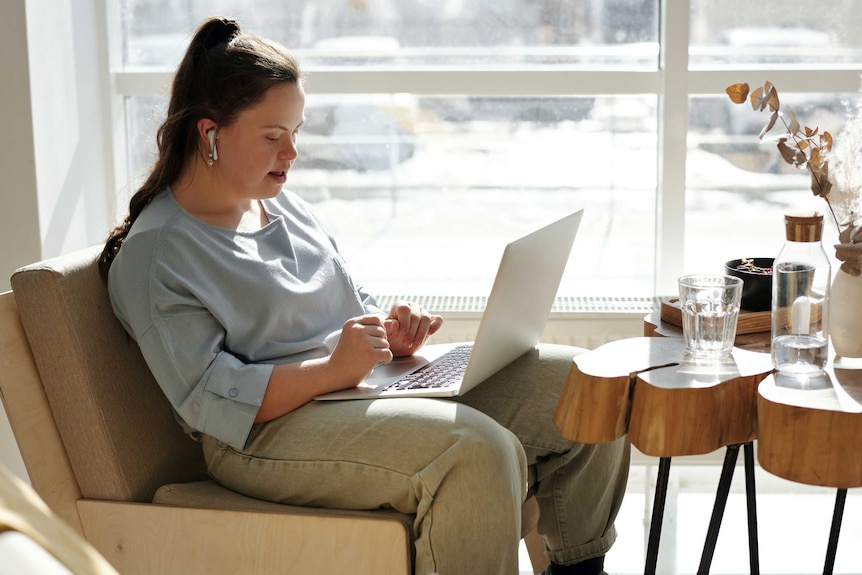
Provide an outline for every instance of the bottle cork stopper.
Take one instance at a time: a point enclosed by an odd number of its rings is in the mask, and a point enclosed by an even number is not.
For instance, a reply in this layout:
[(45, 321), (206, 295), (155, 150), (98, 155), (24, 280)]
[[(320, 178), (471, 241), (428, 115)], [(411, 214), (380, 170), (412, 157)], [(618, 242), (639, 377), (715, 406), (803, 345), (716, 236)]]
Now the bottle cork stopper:
[(785, 213), (785, 228), (787, 241), (802, 242), (818, 242), (821, 240), (823, 224), (823, 215), (818, 212)]

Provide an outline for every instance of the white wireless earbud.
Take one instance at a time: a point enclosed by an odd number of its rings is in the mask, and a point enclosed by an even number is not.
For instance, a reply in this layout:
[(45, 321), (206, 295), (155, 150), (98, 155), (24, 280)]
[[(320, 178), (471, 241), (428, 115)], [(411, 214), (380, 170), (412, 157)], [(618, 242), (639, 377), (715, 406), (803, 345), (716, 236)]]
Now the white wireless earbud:
[(209, 152), (207, 164), (211, 166), (214, 162), (218, 160), (218, 155), (216, 145), (216, 130), (213, 128), (209, 130), (208, 129), (207, 134), (210, 146), (210, 152)]

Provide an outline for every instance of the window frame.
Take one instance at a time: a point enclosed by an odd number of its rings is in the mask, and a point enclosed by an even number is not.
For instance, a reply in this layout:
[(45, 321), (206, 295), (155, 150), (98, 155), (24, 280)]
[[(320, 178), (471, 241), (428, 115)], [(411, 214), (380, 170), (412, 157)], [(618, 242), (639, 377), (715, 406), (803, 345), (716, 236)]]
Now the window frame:
[[(438, 67), (412, 70), (353, 67), (308, 67), (307, 71), (313, 79), (306, 88), (309, 95), (409, 93), (419, 95), (441, 95), (445, 94), (507, 96), (649, 95), (658, 97), (658, 158), (655, 230), (654, 293), (636, 295), (657, 295), (675, 293), (677, 276), (682, 275), (685, 246), (686, 172), (689, 96), (723, 95), (726, 86), (742, 81), (758, 86), (767, 78), (786, 93), (847, 93), (859, 91), (859, 69), (841, 66), (789, 67), (743, 66), (689, 67), (689, 48), (691, 1), (659, 0), (659, 62), (656, 70), (587, 69), (565, 66), (550, 68), (518, 69)], [(116, 194), (107, 200), (110, 207), (123, 206), (128, 186), (125, 97), (160, 94), (171, 81), (173, 70), (123, 70), (121, 60), (121, 17), (118, 3), (100, 0), (106, 17), (106, 37), (109, 68), (107, 83), (110, 87), (110, 123), (114, 156), (113, 172)]]

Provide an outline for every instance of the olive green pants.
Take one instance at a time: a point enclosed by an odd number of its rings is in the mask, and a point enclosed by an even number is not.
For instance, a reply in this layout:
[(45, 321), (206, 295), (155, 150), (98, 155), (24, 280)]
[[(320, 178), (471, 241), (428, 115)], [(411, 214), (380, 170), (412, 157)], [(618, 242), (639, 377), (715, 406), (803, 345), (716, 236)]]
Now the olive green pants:
[(462, 397), (453, 399), (391, 399), (313, 402), (268, 423), (255, 426), (245, 452), (238, 452), (210, 437), (203, 437), (204, 452), (211, 475), (223, 485), (249, 496), (288, 504), (346, 509), (392, 508), (414, 516), (415, 574), (517, 574), (522, 504), (526, 495), (527, 466), (536, 466), (536, 494), (540, 510), (539, 526), (549, 559), (565, 565), (607, 553), (615, 538), (614, 520), (624, 496), (629, 464), (629, 445), (625, 439), (602, 445), (575, 444), (562, 438), (551, 419), (577, 348), (541, 344)]

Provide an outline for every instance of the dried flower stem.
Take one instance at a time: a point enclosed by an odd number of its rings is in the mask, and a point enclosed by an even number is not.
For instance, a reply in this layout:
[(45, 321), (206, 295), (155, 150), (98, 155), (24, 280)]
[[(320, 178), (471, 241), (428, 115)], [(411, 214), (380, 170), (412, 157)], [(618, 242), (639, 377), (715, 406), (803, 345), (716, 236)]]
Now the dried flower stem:
[[(862, 226), (858, 208), (859, 182), (846, 182), (848, 173), (857, 173), (854, 167), (862, 138), (862, 116), (857, 116), (858, 124), (851, 123), (852, 131), (849, 152), (852, 158), (838, 153), (836, 167), (838, 178), (829, 174), (829, 159), (833, 146), (833, 136), (827, 131), (820, 132), (818, 128), (801, 127), (793, 111), (788, 109), (789, 124), (781, 112), (778, 94), (773, 84), (768, 81), (750, 93), (748, 83), (739, 83), (730, 86), (725, 90), (733, 103), (742, 104), (749, 100), (754, 111), (763, 111), (768, 108), (771, 112), (769, 120), (759, 134), (761, 141), (780, 119), (786, 132), (778, 138), (777, 147), (785, 162), (799, 168), (806, 167), (811, 177), (811, 189), (814, 194), (824, 199), (838, 231), (840, 244), (836, 245), (836, 258), (842, 261), (842, 270), (853, 275), (862, 274)], [(836, 211), (830, 196), (834, 180), (838, 182), (836, 201), (841, 208), (841, 218)], [(793, 145), (788, 145), (788, 138)]]
[[(806, 136), (800, 139), (798, 135), (799, 130), (795, 115), (792, 110), (788, 110), (791, 117), (791, 124), (789, 125), (780, 110), (776, 109), (774, 113), (780, 119), (786, 130), (785, 136), (781, 137), (778, 144), (780, 151), (782, 142), (785, 142), (788, 135), (793, 142), (795, 150), (793, 153), (794, 157), (802, 156), (802, 162), (787, 161), (797, 167), (804, 164), (811, 177), (811, 187), (814, 194), (822, 198), (826, 203), (836, 227), (840, 232), (843, 227), (836, 214), (829, 197), (832, 185), (828, 178), (828, 162), (824, 154), (831, 151), (832, 139), (828, 132), (824, 132), (824, 136), (829, 134), (827, 150), (812, 139), (817, 135), (818, 129), (805, 127)], [(809, 156), (805, 154), (806, 147), (810, 149)], [(785, 157), (783, 151), (781, 156)]]

